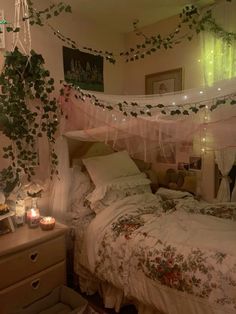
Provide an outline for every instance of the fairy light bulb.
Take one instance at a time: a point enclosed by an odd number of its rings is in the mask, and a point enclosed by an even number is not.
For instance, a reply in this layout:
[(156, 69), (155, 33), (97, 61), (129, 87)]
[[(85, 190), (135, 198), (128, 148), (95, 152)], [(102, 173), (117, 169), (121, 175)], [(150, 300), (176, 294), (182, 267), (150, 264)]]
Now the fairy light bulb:
[(207, 106), (206, 104), (205, 109), (209, 109), (208, 104)]
[(198, 93), (203, 94), (203, 91), (202, 90)]
[(218, 91), (222, 91), (221, 90), (220, 86), (219, 88), (217, 88)]
[(183, 98), (186, 100), (188, 98), (187, 94), (186, 96), (185, 94)]
[(203, 148), (201, 148), (201, 152), (204, 153), (206, 152), (206, 150), (203, 146)]
[(203, 144), (204, 143), (206, 142), (206, 138), (204, 136), (202, 139)]
[(177, 103), (173, 102), (172, 101), (172, 105), (175, 105)]

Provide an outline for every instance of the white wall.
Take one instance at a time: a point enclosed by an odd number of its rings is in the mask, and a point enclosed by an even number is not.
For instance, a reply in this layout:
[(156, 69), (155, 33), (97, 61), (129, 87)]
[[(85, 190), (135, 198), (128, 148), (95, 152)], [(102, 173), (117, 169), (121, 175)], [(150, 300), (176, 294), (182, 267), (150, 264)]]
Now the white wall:
[[(186, 40), (179, 44), (174, 46), (174, 48), (166, 50), (163, 48), (149, 56), (148, 55), (143, 59), (127, 63), (125, 67), (124, 88), (125, 94), (145, 94), (145, 75), (151, 74), (178, 68), (183, 68), (183, 89), (188, 89), (201, 86), (203, 83), (203, 78), (201, 70), (201, 64), (197, 61), (200, 59), (201, 49), (199, 36), (193, 38), (190, 42)], [(175, 16), (144, 28), (142, 28), (143, 33), (148, 36), (157, 35), (159, 32), (162, 36), (175, 30), (178, 23), (178, 17)], [(138, 43), (142, 42), (142, 37), (136, 36), (134, 32), (126, 34), (125, 41), (126, 49), (128, 48), (135, 47)]]

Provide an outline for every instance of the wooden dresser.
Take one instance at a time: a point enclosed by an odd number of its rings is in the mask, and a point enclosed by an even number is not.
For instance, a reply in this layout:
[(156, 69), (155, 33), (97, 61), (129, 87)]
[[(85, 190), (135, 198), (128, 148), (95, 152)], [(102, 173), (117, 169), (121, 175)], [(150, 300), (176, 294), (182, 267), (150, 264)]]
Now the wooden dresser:
[(0, 236), (0, 314), (6, 314), (11, 313), (20, 308), (25, 306), (46, 295), (54, 288), (66, 282), (66, 258), (65, 235), (68, 228), (62, 224), (56, 223), (55, 228), (50, 231), (43, 231), (39, 228), (31, 229), (26, 225), (17, 229), (14, 233), (10, 233)]

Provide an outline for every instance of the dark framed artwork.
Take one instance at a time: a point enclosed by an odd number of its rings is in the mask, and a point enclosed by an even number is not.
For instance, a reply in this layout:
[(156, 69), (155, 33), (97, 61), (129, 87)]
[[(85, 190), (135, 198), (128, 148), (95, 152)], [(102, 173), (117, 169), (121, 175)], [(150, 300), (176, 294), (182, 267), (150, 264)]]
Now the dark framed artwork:
[(169, 93), (182, 90), (182, 68), (178, 68), (172, 70), (161, 72), (150, 74), (145, 76), (145, 93), (148, 94), (162, 94)]
[(202, 166), (202, 158), (199, 156), (190, 156), (189, 159), (189, 169), (192, 170), (201, 170)]
[(65, 81), (69, 83), (73, 83), (74, 85), (78, 86), (82, 89), (95, 91), (99, 91), (104, 92), (103, 69), (103, 57), (83, 52), (77, 49), (67, 48), (69, 47), (63, 47), (63, 57), (64, 73)]

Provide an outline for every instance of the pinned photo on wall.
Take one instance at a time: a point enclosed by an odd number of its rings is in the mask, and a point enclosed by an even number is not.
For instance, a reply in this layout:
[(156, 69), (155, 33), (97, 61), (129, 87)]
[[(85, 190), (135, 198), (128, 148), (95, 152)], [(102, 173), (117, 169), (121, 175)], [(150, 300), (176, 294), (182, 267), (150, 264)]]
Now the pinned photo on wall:
[(192, 170), (201, 170), (202, 166), (202, 158), (198, 156), (193, 156), (189, 157), (189, 169)]
[(69, 47), (63, 47), (63, 55), (64, 73), (65, 81), (69, 83), (73, 83), (74, 85), (78, 86), (82, 89), (94, 91), (99, 91), (104, 92), (103, 69), (103, 57), (94, 55), (93, 54), (85, 53), (77, 49), (67, 48)]
[(176, 148), (175, 144), (171, 143), (167, 143), (163, 145), (161, 146), (163, 147), (159, 147), (159, 148), (157, 151), (156, 161), (159, 163), (165, 163), (172, 164), (176, 164)]

